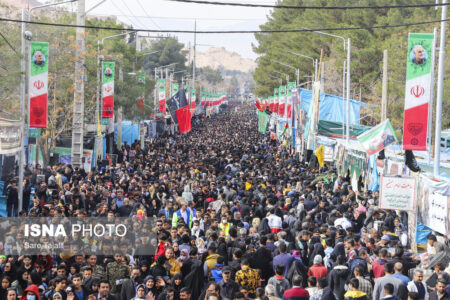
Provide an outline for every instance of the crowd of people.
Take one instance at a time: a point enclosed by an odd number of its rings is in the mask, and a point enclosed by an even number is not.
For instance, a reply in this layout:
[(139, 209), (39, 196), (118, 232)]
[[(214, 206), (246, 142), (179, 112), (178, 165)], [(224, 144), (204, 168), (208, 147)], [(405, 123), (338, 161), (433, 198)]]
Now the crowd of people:
[[(130, 217), (136, 234), (141, 234), (145, 238), (99, 241), (100, 255), (77, 253), (41, 253), (37, 255), (22, 254), (24, 236), (15, 232), (22, 224), (17, 225), (14, 232), (0, 232), (7, 240), (2, 246), (0, 261), (1, 284), (0, 299), (105, 300), (163, 300), (167, 299), (232, 300), (264, 299), (359, 300), (446, 300), (450, 299), (450, 278), (443, 263), (435, 264), (432, 276), (425, 281), (418, 257), (410, 251), (405, 216), (378, 208), (378, 193), (360, 192), (349, 184), (349, 178), (335, 175), (333, 180), (316, 180), (320, 173), (336, 171), (332, 165), (321, 168), (311, 166), (274, 139), (272, 135), (258, 133), (255, 111), (242, 105), (237, 111), (226, 111), (195, 123), (192, 131), (187, 134), (166, 135), (150, 141), (142, 149), (136, 141), (123, 153), (116, 166), (103, 166), (90, 171), (59, 163), (42, 171), (39, 165), (26, 176), (25, 193), (31, 199), (18, 214), (24, 221), (30, 217), (40, 217), (44, 222), (64, 217)], [(445, 247), (433, 234), (428, 237), (430, 254), (435, 254)], [(147, 233), (139, 222), (150, 217), (156, 225)], [(11, 182), (6, 189), (11, 197), (16, 197), (17, 185)], [(151, 246), (155, 249), (150, 253), (137, 251)]]

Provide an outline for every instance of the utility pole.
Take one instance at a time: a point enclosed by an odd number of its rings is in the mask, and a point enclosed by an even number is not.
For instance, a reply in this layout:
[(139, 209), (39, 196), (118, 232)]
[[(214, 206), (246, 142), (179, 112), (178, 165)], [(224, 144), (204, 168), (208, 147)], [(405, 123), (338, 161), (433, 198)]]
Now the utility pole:
[(381, 121), (382, 121), (386, 120), (387, 116), (387, 102), (388, 82), (388, 51), (386, 48), (383, 52), (383, 68), (382, 89), (382, 94), (381, 115)]
[(428, 113), (428, 134), (427, 132), (428, 137), (427, 142), (428, 154), (428, 162), (430, 165), (430, 161), (432, 150), (432, 136), (433, 114), (433, 107), (434, 89), (435, 77), (434, 79), (435, 69), (436, 47), (437, 32), (437, 28), (435, 27), (434, 26), (433, 35), (433, 41), (431, 59), (432, 64), (430, 72), (431, 74), (430, 99)]
[(76, 27), (76, 45), (77, 43), (75, 58), (75, 80), (74, 85), (75, 89), (74, 94), (73, 120), (72, 125), (72, 154), (71, 165), (81, 167), (82, 165), (83, 150), (84, 104), (84, 75), (85, 61), (84, 57), (85, 53), (85, 31), (84, 27), (85, 23), (85, 0), (78, 0), (77, 19), (77, 25), (82, 27)]
[(194, 37), (193, 54), (193, 65), (192, 70), (193, 68), (192, 75), (192, 86), (191, 91), (189, 91), (191, 96), (190, 98), (191, 100), (189, 101), (192, 101), (192, 97), (191, 93), (192, 89), (195, 89), (195, 80), (196, 72), (195, 74), (196, 62), (196, 21), (195, 19), (194, 32)]
[(444, 78), (445, 57), (446, 35), (446, 25), (447, 11), (447, 0), (442, 0), (441, 24), (439, 52), (438, 78), (437, 87), (436, 119), (435, 134), (435, 150), (433, 174), (436, 179), (440, 173), (439, 169), (440, 167), (440, 151), (441, 133), (442, 111), (443, 92)]
[(324, 62), (321, 63), (320, 82), (320, 92), (321, 94), (324, 93), (324, 82), (325, 78), (324, 73), (325, 66)]
[(351, 80), (350, 73), (350, 69), (351, 49), (351, 40), (352, 39), (348, 38), (347, 43), (347, 72), (346, 76), (347, 82), (347, 101), (346, 105), (347, 117), (346, 140), (347, 145), (349, 143), (350, 135), (350, 86)]
[(121, 105), (118, 109), (118, 116), (117, 120), (118, 126), (117, 125), (118, 130), (117, 139), (117, 149), (119, 150), (121, 149), (122, 139), (122, 107)]

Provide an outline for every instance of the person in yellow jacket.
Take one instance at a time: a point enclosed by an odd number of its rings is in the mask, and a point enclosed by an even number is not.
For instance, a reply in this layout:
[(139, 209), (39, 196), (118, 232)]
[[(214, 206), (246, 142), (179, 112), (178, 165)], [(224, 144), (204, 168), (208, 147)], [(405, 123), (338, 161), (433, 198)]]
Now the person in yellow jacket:
[(170, 274), (172, 278), (176, 273), (181, 273), (181, 264), (175, 258), (174, 251), (172, 247), (166, 247), (165, 253), (166, 259), (167, 257), (167, 262), (170, 266)]
[(228, 223), (227, 216), (223, 214), (221, 222), (218, 227), (220, 228), (218, 229), (224, 232), (226, 237), (229, 237), (229, 231), (232, 226), (232, 225), (229, 221)]
[(208, 246), (208, 255), (206, 258), (204, 265), (204, 273), (207, 278), (209, 278), (211, 273), (211, 271), (215, 266), (217, 263), (217, 259), (219, 256), (220, 255), (216, 253), (217, 249), (216, 245), (217, 244), (213, 243)]

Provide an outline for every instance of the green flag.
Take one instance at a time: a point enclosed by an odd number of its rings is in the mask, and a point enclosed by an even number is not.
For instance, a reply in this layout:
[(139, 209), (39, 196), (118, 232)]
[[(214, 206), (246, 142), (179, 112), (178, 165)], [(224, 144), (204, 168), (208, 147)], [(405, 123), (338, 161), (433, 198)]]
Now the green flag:
[(269, 118), (268, 114), (267, 114), (264, 112), (258, 111), (258, 130), (259, 132), (264, 134), (266, 131)]

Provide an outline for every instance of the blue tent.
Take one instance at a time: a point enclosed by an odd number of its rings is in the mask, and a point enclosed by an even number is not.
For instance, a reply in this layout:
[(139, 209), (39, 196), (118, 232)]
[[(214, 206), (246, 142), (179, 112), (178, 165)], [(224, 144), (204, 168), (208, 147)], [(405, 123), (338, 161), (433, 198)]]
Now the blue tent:
[[(324, 120), (336, 122), (343, 122), (346, 114), (346, 99), (341, 97), (324, 93), (320, 93), (319, 118), (320, 120)], [(350, 99), (350, 124), (355, 125), (360, 124), (360, 109), (366, 105), (365, 103)], [(309, 111), (309, 107), (312, 99), (312, 92), (311, 90), (300, 88), (300, 101), (301, 109), (307, 112)]]

